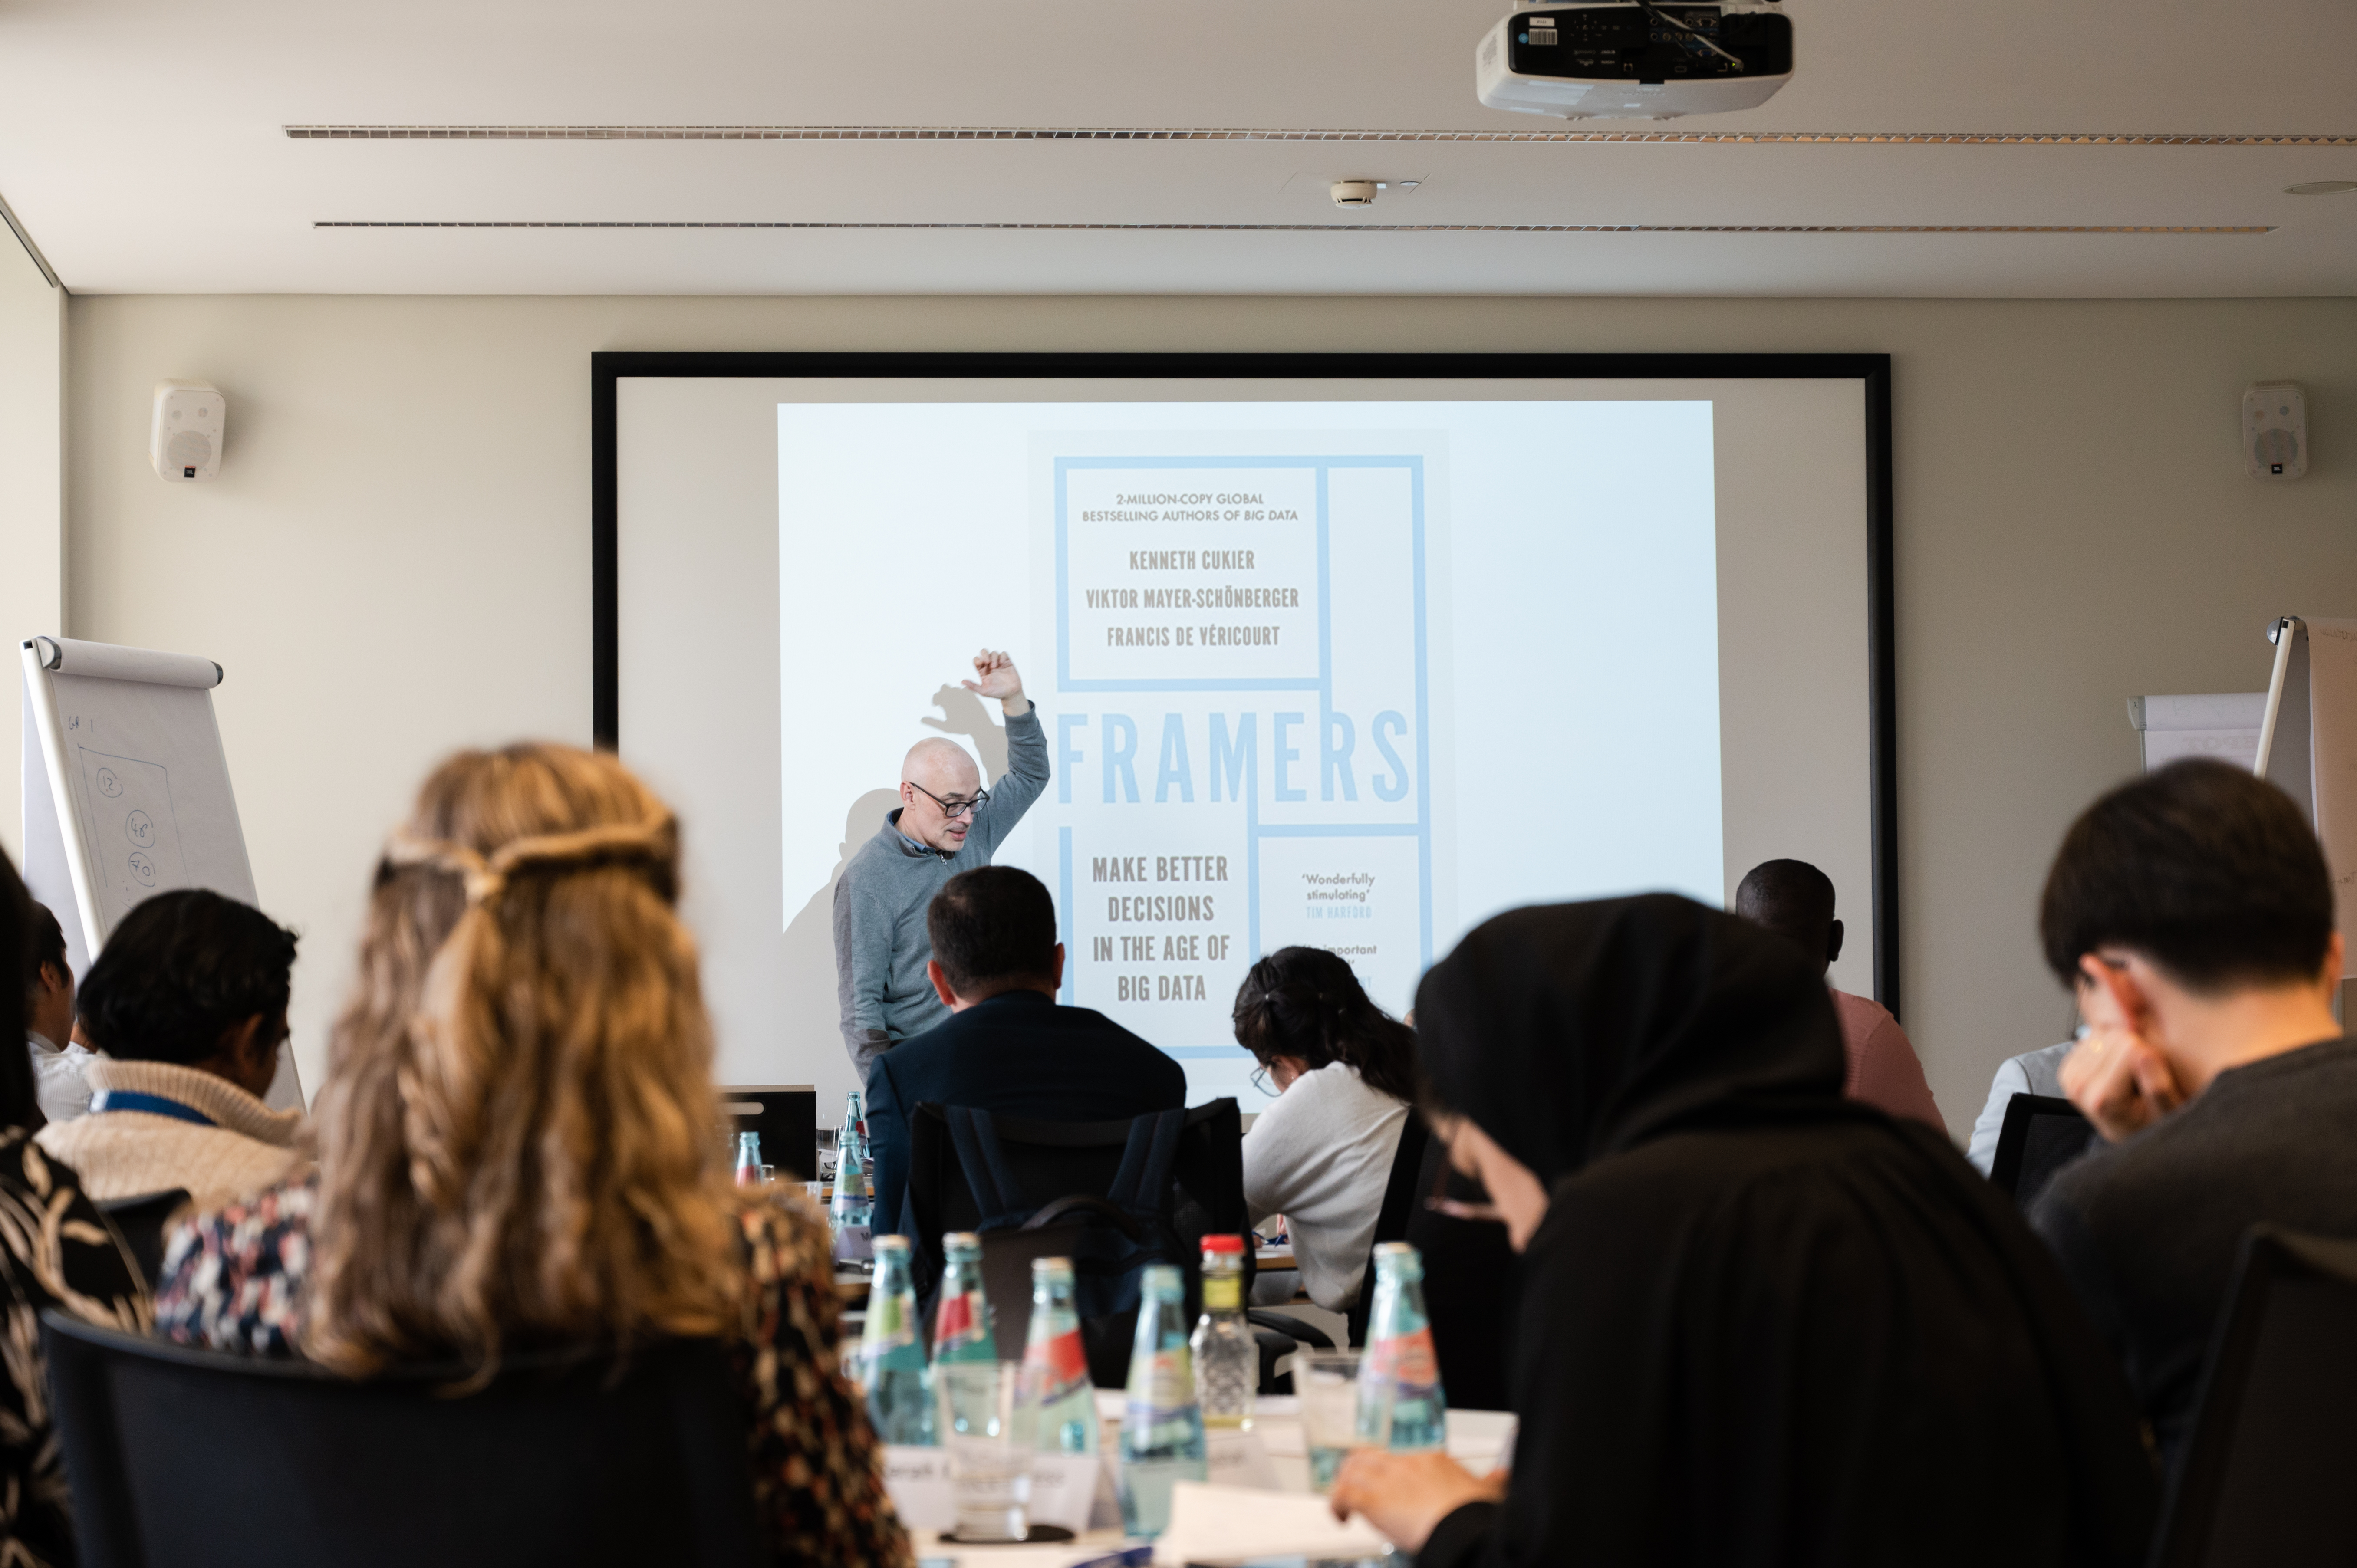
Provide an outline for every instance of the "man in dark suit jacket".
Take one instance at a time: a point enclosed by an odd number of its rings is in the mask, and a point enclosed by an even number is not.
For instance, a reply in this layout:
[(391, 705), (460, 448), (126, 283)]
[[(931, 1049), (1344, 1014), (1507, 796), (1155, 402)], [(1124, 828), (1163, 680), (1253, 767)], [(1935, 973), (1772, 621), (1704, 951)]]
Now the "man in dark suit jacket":
[(932, 900), (926, 918), (933, 955), (927, 972), (951, 1018), (892, 1046), (876, 1059), (867, 1079), (867, 1124), (874, 1162), (876, 1231), (908, 1233), (902, 1211), (909, 1161), (909, 1113), (920, 1101), (968, 1107), (1041, 1121), (1116, 1121), (1185, 1105), (1186, 1078), (1178, 1062), (1094, 1010), (1057, 1004), (1066, 952), (1057, 939), (1052, 897), (1039, 879), (1016, 867), (986, 865), (954, 875)]

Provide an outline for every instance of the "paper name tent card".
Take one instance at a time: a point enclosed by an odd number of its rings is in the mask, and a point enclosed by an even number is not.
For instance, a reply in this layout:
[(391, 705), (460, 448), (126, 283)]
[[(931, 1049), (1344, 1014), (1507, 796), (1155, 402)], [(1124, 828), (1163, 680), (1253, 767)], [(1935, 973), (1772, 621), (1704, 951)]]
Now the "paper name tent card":
[[(75, 972), (81, 975), (122, 918), (145, 898), (169, 889), (201, 886), (253, 906), (259, 904), (210, 696), (222, 669), (206, 659), (53, 637), (38, 637), (23, 643), (22, 757), (24, 874), (30, 893), (58, 916)], [(274, 1108), (302, 1102), (290, 1051), (282, 1049), (279, 1072), (266, 1099)]]

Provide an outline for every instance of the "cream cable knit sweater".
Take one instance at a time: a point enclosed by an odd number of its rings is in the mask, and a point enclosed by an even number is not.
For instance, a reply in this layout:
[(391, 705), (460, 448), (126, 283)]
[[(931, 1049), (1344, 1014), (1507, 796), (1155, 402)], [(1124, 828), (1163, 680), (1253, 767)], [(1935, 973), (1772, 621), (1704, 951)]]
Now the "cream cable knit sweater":
[(200, 1213), (274, 1182), (299, 1160), (294, 1145), (305, 1120), (301, 1110), (271, 1111), (258, 1098), (210, 1072), (161, 1062), (124, 1060), (100, 1056), (89, 1063), (85, 1073), (92, 1092), (114, 1090), (161, 1096), (199, 1112), (218, 1124), (212, 1127), (138, 1110), (98, 1112), (45, 1127), (36, 1137), (42, 1150), (74, 1168), (88, 1197), (100, 1201), (184, 1187)]

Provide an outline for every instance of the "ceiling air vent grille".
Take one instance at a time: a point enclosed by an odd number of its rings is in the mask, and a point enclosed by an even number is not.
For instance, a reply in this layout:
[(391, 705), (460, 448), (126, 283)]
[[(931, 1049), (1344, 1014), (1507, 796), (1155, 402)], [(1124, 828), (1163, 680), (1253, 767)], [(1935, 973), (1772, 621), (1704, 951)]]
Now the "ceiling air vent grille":
[(1220, 142), (1433, 144), (1447, 143), (1577, 144), (2190, 146), (2357, 147), (2357, 134), (2054, 133), (1982, 133), (1637, 130), (1590, 131), (1396, 129), (1026, 127), (741, 125), (285, 125), (289, 139), (339, 141), (807, 141)]
[(674, 230), (1302, 232), (1638, 234), (1900, 235), (2257, 235), (2274, 232), (2274, 226), (2048, 225), (1862, 225), (1441, 223), (1296, 222), (1235, 223), (1038, 221), (596, 220), (345, 220), (314, 221), (314, 230)]

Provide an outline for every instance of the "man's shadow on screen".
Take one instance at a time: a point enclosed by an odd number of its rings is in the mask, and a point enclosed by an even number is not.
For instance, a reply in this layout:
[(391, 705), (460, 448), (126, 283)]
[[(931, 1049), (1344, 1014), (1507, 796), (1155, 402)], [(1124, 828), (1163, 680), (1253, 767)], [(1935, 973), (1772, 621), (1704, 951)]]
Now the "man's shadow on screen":
[(933, 730), (967, 739), (980, 757), (986, 784), (1003, 778), (1007, 767), (1007, 741), (1004, 726), (992, 721), (982, 697), (957, 685), (943, 684), (933, 696), (933, 704), (942, 710), (942, 717), (924, 716), (920, 722)]
[(833, 930), (834, 887), (849, 858), (880, 830), (888, 813), (900, 803), (898, 789), (873, 789), (861, 794), (847, 811), (836, 865), (790, 923), (785, 933), (778, 982), (790, 1011), (813, 1015), (813, 1034), (835, 1028), (839, 1021)]
[[(778, 981), (790, 1008), (815, 1010), (833, 1026), (839, 1021), (833, 930), (834, 889), (848, 859), (882, 828), (887, 815), (900, 803), (898, 789), (866, 790), (847, 810), (836, 865), (786, 929)], [(1006, 772), (1007, 744), (1003, 726), (992, 722), (982, 698), (960, 686), (943, 685), (932, 698), (942, 716), (924, 715), (920, 722), (935, 731), (968, 739), (982, 757), (986, 779), (996, 781)]]

